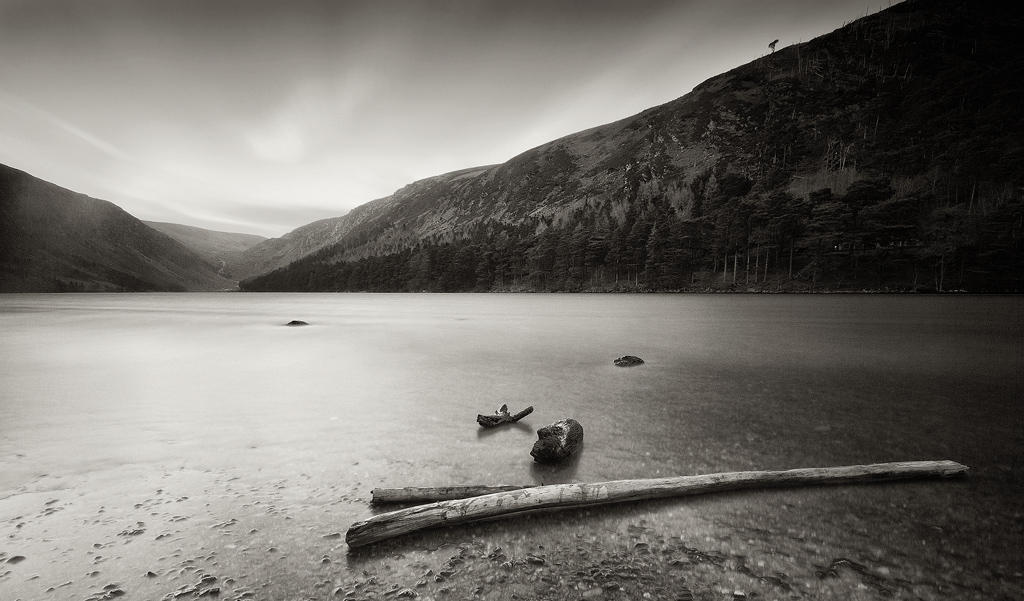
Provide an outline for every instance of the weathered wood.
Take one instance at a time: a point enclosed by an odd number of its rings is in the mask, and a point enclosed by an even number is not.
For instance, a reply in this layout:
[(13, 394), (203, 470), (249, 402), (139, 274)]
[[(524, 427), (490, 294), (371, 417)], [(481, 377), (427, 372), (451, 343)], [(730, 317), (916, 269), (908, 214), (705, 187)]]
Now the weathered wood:
[(550, 485), (496, 493), (466, 499), (442, 501), (381, 514), (353, 524), (345, 535), (349, 548), (355, 548), (427, 528), (456, 525), (474, 521), (545, 509), (587, 506), (639, 500), (702, 494), (743, 489), (794, 486), (816, 484), (836, 484), (886, 481), (917, 478), (952, 477), (966, 474), (968, 467), (952, 461), (917, 461), (821, 468), (806, 468), (781, 471), (749, 471), (666, 478), (610, 481), (606, 482)]
[(486, 415), (478, 414), (477, 421), (479, 425), (486, 428), (490, 428), (509, 423), (514, 423), (533, 412), (534, 408), (530, 406), (514, 415), (511, 415), (508, 410), (507, 405), (503, 404), (499, 410), (493, 415)]
[(560, 461), (570, 456), (578, 449), (583, 439), (583, 428), (575, 419), (567, 418), (556, 422), (537, 431), (539, 440), (533, 446), (531, 453), (535, 461), (542, 463), (552, 463)]
[(371, 503), (376, 504), (399, 503), (422, 503), (467, 498), (502, 492), (506, 492), (531, 487), (532, 485), (508, 485), (504, 486), (464, 486), (430, 487), (381, 488), (371, 490)]

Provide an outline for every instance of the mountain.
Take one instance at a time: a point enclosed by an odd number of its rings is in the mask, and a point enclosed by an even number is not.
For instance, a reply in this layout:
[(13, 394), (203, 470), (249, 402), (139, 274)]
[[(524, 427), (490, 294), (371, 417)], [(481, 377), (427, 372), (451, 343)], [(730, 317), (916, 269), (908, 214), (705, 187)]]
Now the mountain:
[(240, 279), (242, 279), (279, 268), (338, 240), (348, 231), (345, 225), (347, 216), (319, 220), (300, 227), (279, 238), (266, 239), (235, 255), (226, 268)]
[(176, 240), (208, 263), (218, 267), (218, 272), (223, 276), (234, 279), (229, 266), (237, 262), (244, 251), (266, 240), (264, 237), (251, 234), (223, 232), (172, 223), (143, 221), (148, 226)]
[(268, 239), (247, 250), (229, 265), (229, 269), (242, 279), (278, 269), (319, 250), (337, 243), (359, 226), (384, 218), (389, 212), (409, 198), (430, 194), (442, 182), (455, 181), (476, 175), (485, 168), (474, 168), (433, 177), (410, 184), (392, 195), (360, 205), (345, 215), (316, 221), (298, 228), (279, 238)]
[(0, 164), (0, 292), (113, 291), (158, 291), (215, 290), (235, 288), (235, 283), (219, 275), (216, 268), (172, 238), (151, 228), (112, 203), (73, 192)]
[(525, 152), (500, 165), (471, 169), (419, 181), (333, 221), (315, 243), (278, 255), (279, 262), (309, 253), (288, 265), (242, 282), (243, 290), (654, 290), (709, 289), (770, 290), (852, 289), (1018, 291), (1024, 289), (1024, 159), (1024, 57), (1018, 37), (1024, 23), (1013, 3), (970, 0), (909, 0), (808, 42), (781, 49), (702, 83), (681, 98), (616, 122), (573, 134)]

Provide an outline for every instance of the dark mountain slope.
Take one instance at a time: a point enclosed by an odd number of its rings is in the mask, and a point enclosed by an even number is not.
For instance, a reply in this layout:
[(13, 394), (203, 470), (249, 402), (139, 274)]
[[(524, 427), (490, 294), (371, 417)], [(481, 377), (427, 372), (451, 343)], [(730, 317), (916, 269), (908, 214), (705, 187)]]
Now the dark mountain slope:
[(233, 283), (217, 274), (217, 270), (178, 242), (148, 226), (113, 204), (64, 189), (7, 166), (0, 165), (0, 292), (217, 290), (234, 287)]
[(1010, 3), (960, 0), (922, 0), (903, 3), (804, 44), (789, 47), (708, 80), (683, 97), (621, 121), (574, 134), (526, 152), (501, 165), (423, 180), (379, 201), (333, 245), (326, 246), (285, 268), (242, 283), (249, 290), (538, 290), (731, 288), (772, 289), (847, 288), (1022, 290), (1024, 127), (1024, 60), (1021, 12)]
[(170, 223), (143, 221), (146, 225), (176, 240), (210, 264), (218, 267), (219, 272), (224, 276), (234, 279), (236, 276), (230, 272), (229, 265), (237, 262), (244, 251), (267, 239), (258, 235), (217, 231), (191, 226)]

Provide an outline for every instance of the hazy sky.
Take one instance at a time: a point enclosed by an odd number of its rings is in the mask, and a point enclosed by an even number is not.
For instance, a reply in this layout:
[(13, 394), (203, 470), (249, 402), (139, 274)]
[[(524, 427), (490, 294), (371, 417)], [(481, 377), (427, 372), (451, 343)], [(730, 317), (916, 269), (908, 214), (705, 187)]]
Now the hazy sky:
[(390, 193), (413, 180), (469, 166), (497, 163), (557, 137), (621, 118), (681, 96), (703, 80), (762, 55), (771, 40), (780, 38), (779, 48), (820, 35), (881, 7), (876, 0), (255, 0), (0, 0), (0, 162), (68, 188), (114, 202), (140, 218), (276, 236), (316, 219), (340, 215), (355, 206)]

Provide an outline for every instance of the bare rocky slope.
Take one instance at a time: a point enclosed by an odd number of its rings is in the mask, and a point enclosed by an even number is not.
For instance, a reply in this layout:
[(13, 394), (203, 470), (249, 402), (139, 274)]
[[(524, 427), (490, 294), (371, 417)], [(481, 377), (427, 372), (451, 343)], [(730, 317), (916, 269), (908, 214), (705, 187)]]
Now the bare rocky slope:
[(246, 251), (280, 244), (271, 261), (254, 262), (249, 271), (281, 267), (241, 283), (246, 290), (459, 290), (771, 289), (1022, 290), (1023, 137), (1024, 55), (1020, 50), (1021, 13), (1009, 3), (959, 0), (911, 0), (859, 20), (809, 42), (784, 48), (702, 83), (686, 96), (625, 119), (558, 139), (494, 166), (475, 168), (422, 180), (333, 220), (316, 223)]

